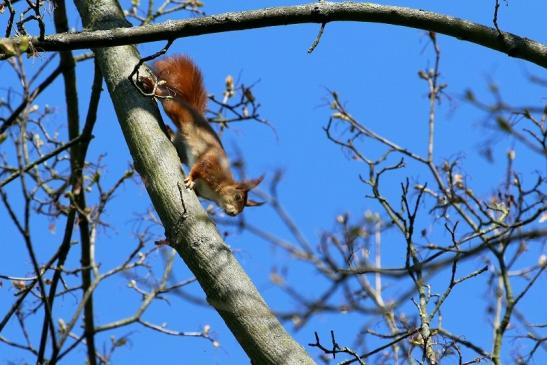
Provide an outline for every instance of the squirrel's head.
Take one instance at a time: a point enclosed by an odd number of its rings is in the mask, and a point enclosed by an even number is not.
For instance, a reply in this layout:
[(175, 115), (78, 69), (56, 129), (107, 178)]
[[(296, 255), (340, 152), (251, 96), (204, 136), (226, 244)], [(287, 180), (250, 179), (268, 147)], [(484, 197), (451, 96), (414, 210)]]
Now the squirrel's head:
[(259, 184), (263, 180), (264, 176), (259, 177), (259, 178), (223, 186), (220, 192), (221, 199), (219, 203), (226, 214), (233, 216), (240, 214), (244, 207), (250, 207), (262, 205), (265, 202), (258, 202), (248, 199), (248, 192)]

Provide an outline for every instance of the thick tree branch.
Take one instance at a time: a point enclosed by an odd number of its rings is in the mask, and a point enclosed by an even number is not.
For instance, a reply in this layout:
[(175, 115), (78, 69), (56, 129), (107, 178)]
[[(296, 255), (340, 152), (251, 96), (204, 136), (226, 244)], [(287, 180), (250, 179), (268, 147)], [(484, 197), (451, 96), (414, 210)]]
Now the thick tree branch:
[(318, 23), (323, 24), (335, 21), (350, 21), (384, 23), (421, 29), (451, 36), (487, 47), (547, 68), (547, 46), (535, 41), (458, 18), (416, 9), (365, 3), (342, 3), (320, 2), (297, 6), (270, 8), (244, 12), (228, 13), (187, 20), (172, 21), (157, 25), (149, 25), (131, 28), (127, 22), (120, 22), (115, 29), (94, 27), (99, 30), (76, 33), (66, 33), (47, 36), (42, 40), (36, 37), (25, 37), (0, 39), (0, 59), (9, 57), (19, 52), (49, 51), (70, 50), (132, 44), (223, 32), (283, 25), (306, 23)]
[[(168, 239), (192, 271), (204, 290), (208, 301), (219, 313), (254, 364), (309, 364), (313, 363), (302, 347), (291, 338), (275, 317), (233, 255), (230, 249), (223, 241), (193, 192), (184, 189), (180, 160), (173, 146), (162, 131), (158, 122), (160, 116), (157, 107), (152, 100), (141, 95), (127, 78), (140, 58), (133, 46), (94, 49), (96, 58), (106, 82), (125, 138), (135, 163), (135, 167), (141, 176), (155, 208), (165, 228)], [(114, 0), (91, 1), (79, 0), (75, 2), (85, 26), (106, 29), (124, 26), (126, 22), (119, 4)]]

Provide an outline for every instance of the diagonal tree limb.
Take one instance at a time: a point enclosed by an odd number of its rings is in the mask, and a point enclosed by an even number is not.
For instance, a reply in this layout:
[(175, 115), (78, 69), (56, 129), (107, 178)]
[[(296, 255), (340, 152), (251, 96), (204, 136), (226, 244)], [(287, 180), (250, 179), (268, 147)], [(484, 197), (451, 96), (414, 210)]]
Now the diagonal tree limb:
[[(139, 59), (136, 49), (130, 46), (95, 49), (95, 56), (106, 82), (125, 138), (137, 170), (140, 174), (154, 206), (165, 228), (168, 239), (195, 275), (206, 294), (208, 302), (216, 309), (254, 364), (313, 364), (312, 360), (304, 350), (285, 330), (271, 311), (228, 247), (223, 241), (193, 192), (179, 188), (183, 183), (183, 175), (180, 166), (180, 161), (175, 149), (159, 127), (160, 116), (157, 107), (150, 98), (143, 97), (127, 78)], [(77, 0), (76, 5), (86, 27), (106, 29), (124, 26), (126, 22), (119, 4), (114, 0), (91, 1)]]

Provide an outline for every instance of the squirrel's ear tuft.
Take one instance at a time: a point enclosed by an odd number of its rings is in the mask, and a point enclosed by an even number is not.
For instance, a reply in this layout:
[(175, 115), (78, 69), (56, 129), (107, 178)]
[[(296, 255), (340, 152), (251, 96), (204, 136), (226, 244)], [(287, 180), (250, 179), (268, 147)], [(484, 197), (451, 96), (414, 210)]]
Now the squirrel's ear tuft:
[(266, 202), (258, 202), (250, 199), (246, 201), (245, 206), (250, 207), (260, 206), (264, 204)]
[(248, 191), (254, 188), (262, 182), (264, 178), (264, 175), (263, 175), (258, 178), (246, 181), (244, 181), (241, 185), (244, 190)]

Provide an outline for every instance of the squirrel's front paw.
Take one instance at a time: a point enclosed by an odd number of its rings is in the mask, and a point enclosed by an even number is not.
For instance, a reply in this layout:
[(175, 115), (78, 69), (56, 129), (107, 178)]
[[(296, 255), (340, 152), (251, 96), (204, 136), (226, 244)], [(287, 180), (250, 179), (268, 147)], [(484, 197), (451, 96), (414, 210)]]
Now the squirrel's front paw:
[(195, 186), (195, 181), (188, 176), (184, 180), (185, 187), (188, 189), (193, 190)]

